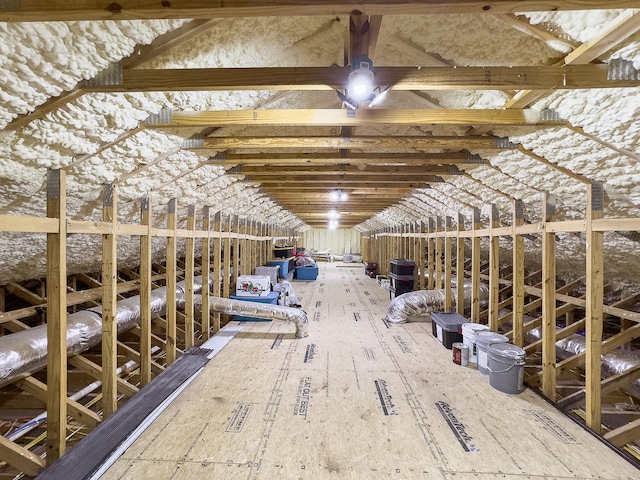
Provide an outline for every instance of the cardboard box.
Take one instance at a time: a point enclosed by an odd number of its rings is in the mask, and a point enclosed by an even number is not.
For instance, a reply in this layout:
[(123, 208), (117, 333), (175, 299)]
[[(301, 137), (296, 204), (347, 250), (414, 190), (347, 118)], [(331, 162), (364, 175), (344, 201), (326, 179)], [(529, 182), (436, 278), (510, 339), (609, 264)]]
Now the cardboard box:
[(247, 275), (242, 275), (237, 278), (236, 291), (236, 296), (247, 297), (264, 297), (271, 293), (271, 281), (269, 276)]

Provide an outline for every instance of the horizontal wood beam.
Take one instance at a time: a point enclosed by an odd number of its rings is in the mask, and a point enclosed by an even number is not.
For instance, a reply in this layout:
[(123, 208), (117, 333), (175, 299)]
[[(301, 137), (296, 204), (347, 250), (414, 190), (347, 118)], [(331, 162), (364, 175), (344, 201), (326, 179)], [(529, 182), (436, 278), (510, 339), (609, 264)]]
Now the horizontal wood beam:
[[(383, 86), (393, 86), (394, 91), (447, 90), (543, 90), (628, 87), (640, 86), (640, 80), (608, 80), (608, 66), (604, 64), (581, 64), (575, 65), (533, 66), (431, 67), (376, 67), (374, 71), (376, 84)], [(121, 84), (96, 86), (94, 82), (83, 82), (80, 87), (87, 92), (141, 92), (164, 91), (219, 91), (242, 90), (346, 90), (349, 73), (349, 67), (328, 67), (217, 68), (169, 69), (146, 69), (124, 70)]]
[[(483, 2), (472, 0), (459, 0), (454, 2), (413, 0), (345, 2), (318, 0), (310, 0), (298, 3), (287, 0), (278, 0), (267, 2), (260, 0), (235, 0), (220, 2), (177, 0), (161, 3), (157, 3), (140, 0), (123, 0), (117, 3), (107, 0), (92, 1), (86, 0), (70, 2), (45, 2), (41, 0), (21, 0), (20, 2), (10, 3), (0, 11), (0, 21), (7, 22), (106, 20), (195, 19), (238, 17), (248, 17), (310, 15), (350, 15), (355, 11), (368, 15), (402, 15), (467, 13), (476, 14), (512, 13), (532, 11), (569, 11), (602, 8), (602, 2), (593, 0), (555, 0), (543, 2), (528, 0), (494, 0)], [(634, 0), (609, 0), (607, 8), (636, 8), (638, 2)]]
[[(351, 114), (345, 109), (224, 110), (216, 111), (174, 111), (148, 117), (144, 124), (147, 129), (189, 127), (208, 127), (232, 125), (322, 126), (354, 126), (391, 124), (402, 125), (459, 125), (466, 126), (483, 124), (516, 126), (520, 125), (550, 127), (568, 125), (563, 121), (541, 120), (539, 112), (531, 109), (514, 109), (508, 110), (494, 109), (357, 109)], [(244, 148), (240, 145), (228, 148)], [(205, 146), (211, 146), (208, 141)]]
[[(304, 153), (276, 153), (254, 154), (225, 154), (218, 158), (213, 157), (209, 159), (209, 164), (218, 165), (286, 165), (294, 166), (310, 164), (319, 165), (333, 165), (340, 163), (354, 165), (374, 165), (378, 163), (388, 163), (407, 164), (412, 166), (427, 165), (476, 163), (469, 160), (469, 154), (465, 152), (423, 153), (370, 153), (362, 154), (349, 152), (346, 156), (334, 152), (324, 153)], [(205, 154), (211, 149), (190, 149), (196, 153)]]
[(416, 169), (415, 166), (401, 166), (395, 165), (391, 166), (371, 165), (350, 165), (340, 164), (329, 166), (300, 166), (293, 168), (287, 168), (279, 166), (238, 166), (227, 172), (245, 174), (253, 176), (291, 176), (295, 179), (301, 176), (326, 175), (372, 175), (388, 176), (414, 174), (425, 175), (440, 175), (449, 173), (452, 170), (446, 165), (436, 165), (425, 168)]
[(45, 461), (39, 456), (25, 448), (20, 446), (3, 436), (0, 436), (0, 457), (13, 467), (29, 476), (34, 477), (38, 475), (45, 467)]
[[(79, 355), (68, 358), (69, 364), (81, 370), (97, 380), (102, 381), (102, 367), (83, 356)], [(119, 377), (116, 377), (117, 390), (127, 396), (134, 396), (139, 390), (136, 386), (132, 385), (125, 380)]]

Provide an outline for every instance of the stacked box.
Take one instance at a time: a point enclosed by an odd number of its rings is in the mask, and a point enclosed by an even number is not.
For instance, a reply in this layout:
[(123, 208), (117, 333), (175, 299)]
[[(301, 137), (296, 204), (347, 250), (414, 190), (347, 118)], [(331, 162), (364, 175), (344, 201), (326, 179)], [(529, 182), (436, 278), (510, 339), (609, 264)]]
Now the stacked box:
[(392, 273), (390, 275), (391, 282), (391, 286), (395, 291), (397, 295), (413, 291), (414, 285), (414, 275), (400, 275)]
[(452, 344), (456, 342), (463, 342), (462, 329), (462, 325), (468, 322), (468, 319), (456, 312), (451, 313), (437, 312), (433, 312), (430, 314), (432, 325), (432, 333), (447, 349), (452, 349)]
[(277, 258), (289, 258), (295, 255), (295, 247), (274, 247), (273, 251), (274, 253), (274, 257)]
[(236, 295), (242, 297), (263, 297), (268, 295), (271, 291), (271, 281), (269, 276), (255, 275), (241, 275), (237, 278), (236, 289)]
[(378, 272), (378, 266), (377, 262), (367, 261), (365, 263), (364, 261), (365, 270), (365, 274), (371, 278), (375, 278)]
[(294, 271), (295, 265), (295, 258), (286, 258), (282, 259), (272, 260), (268, 261), (268, 265), (273, 266), (279, 266), (279, 275), (278, 273), (279, 278), (286, 278), (289, 273)]
[(273, 266), (264, 265), (256, 267), (255, 272), (256, 275), (269, 276), (272, 286), (277, 284), (279, 272), (279, 265)]
[(318, 275), (318, 267), (302, 266), (304, 267), (295, 267), (295, 278), (299, 280), (316, 280)]
[(390, 267), (391, 273), (399, 275), (414, 275), (415, 262), (407, 259), (390, 259)]
[[(235, 300), (255, 302), (267, 304), (272, 304), (277, 305), (278, 298), (279, 296), (279, 292), (269, 292), (268, 296), (258, 297), (250, 297), (234, 295), (230, 295), (230, 299)], [(256, 317), (247, 316), (241, 315), (233, 315), (231, 319), (238, 321), (271, 321), (268, 319), (264, 319)]]

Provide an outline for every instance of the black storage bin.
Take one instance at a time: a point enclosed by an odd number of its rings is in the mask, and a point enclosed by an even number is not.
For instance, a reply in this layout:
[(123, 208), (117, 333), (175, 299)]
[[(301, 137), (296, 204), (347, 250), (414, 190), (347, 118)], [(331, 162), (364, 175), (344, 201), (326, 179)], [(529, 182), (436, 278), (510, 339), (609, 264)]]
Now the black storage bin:
[(392, 274), (403, 275), (413, 275), (415, 267), (415, 262), (407, 259), (390, 259), (390, 269)]
[(432, 325), (432, 333), (447, 349), (452, 349), (452, 344), (456, 342), (463, 342), (462, 328), (462, 324), (466, 323), (470, 321), (460, 314), (455, 312), (451, 313), (437, 312), (433, 312), (430, 314)]
[(289, 258), (293, 256), (293, 247), (274, 247), (273, 251), (274, 253), (274, 257), (277, 258)]
[(390, 274), (391, 286), (395, 290), (398, 295), (412, 291), (413, 291), (414, 287), (414, 275), (400, 275), (392, 273)]
[(366, 261), (365, 264), (365, 274), (373, 278), (377, 275), (378, 270), (378, 266), (377, 262)]

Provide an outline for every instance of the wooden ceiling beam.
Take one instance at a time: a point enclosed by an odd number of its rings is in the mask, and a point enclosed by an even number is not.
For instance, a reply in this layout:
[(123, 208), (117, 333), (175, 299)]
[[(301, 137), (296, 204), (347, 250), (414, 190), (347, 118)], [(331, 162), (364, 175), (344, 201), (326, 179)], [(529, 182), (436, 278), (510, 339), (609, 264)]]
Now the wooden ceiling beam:
[[(353, 165), (400, 164), (415, 166), (423, 166), (449, 164), (459, 165), (463, 164), (476, 163), (467, 152), (448, 152), (435, 154), (429, 153), (407, 153), (403, 154), (395, 153), (356, 153), (350, 152), (346, 157), (338, 153), (332, 152), (328, 153), (298, 153), (232, 154), (226, 154), (221, 158), (211, 157), (209, 163), (215, 165), (274, 165), (294, 167), (309, 165), (334, 165), (338, 163)], [(211, 149), (191, 149), (197, 154), (206, 155)]]
[[(507, 145), (500, 137), (490, 136), (358, 136), (347, 138), (335, 136), (273, 137), (262, 136), (264, 137), (208, 137), (204, 139), (204, 147), (208, 149), (221, 150), (244, 148), (253, 149), (287, 148), (318, 149), (364, 149), (368, 150), (381, 149), (405, 149), (414, 151), (421, 149), (439, 149), (459, 151), (465, 149), (477, 149), (498, 150), (514, 148), (518, 145)], [(202, 148), (186, 148), (200, 153)]]
[[(392, 190), (402, 190), (410, 193), (413, 189), (425, 187), (425, 182), (417, 181), (412, 183), (408, 183), (404, 181), (394, 182), (396, 181), (381, 182), (383, 183), (361, 181), (345, 182), (341, 180), (335, 180), (331, 181), (327, 181), (325, 185), (317, 182), (301, 184), (295, 184), (295, 188), (289, 181), (285, 187), (291, 191), (305, 191), (309, 190), (316, 191), (328, 191), (334, 189), (339, 189), (346, 190), (349, 188), (372, 188)], [(267, 192), (280, 188), (283, 182), (271, 181), (273, 182), (259, 182), (265, 188)]]
[[(639, 86), (640, 80), (608, 80), (608, 66), (604, 64), (583, 64), (570, 65), (530, 66), (438, 67), (389, 67), (379, 66), (374, 68), (375, 84), (385, 86), (393, 85), (393, 91), (484, 90), (544, 90), (626, 87)], [(346, 88), (349, 70), (343, 67), (324, 67), (213, 68), (173, 69), (124, 69), (122, 82), (114, 85), (98, 85), (94, 82), (82, 82), (79, 87), (86, 92), (122, 92), (268, 90), (329, 90)]]
[[(232, 125), (317, 127), (322, 126), (356, 126), (392, 124), (397, 125), (451, 125), (464, 126), (485, 124), (519, 126), (537, 126), (546, 127), (565, 126), (568, 122), (541, 120), (539, 112), (531, 109), (443, 109), (439, 110), (373, 109), (358, 109), (351, 116), (346, 109), (288, 109), (280, 110), (270, 109), (266, 110), (173, 111), (169, 118), (159, 118), (152, 116), (146, 120), (145, 127), (151, 129), (189, 127), (207, 127)], [(240, 145), (232, 148), (244, 148)]]
[[(9, 2), (0, 12), (0, 21), (5, 22), (108, 20), (140, 20), (163, 19), (206, 19), (213, 18), (312, 15), (350, 15), (355, 11), (370, 15), (406, 15), (471, 13), (476, 14), (511, 13), (533, 11), (570, 11), (603, 8), (603, 2), (592, 0), (552, 0), (544, 2), (529, 0), (491, 0), (482, 3), (475, 0), (439, 1), (426, 2), (422, 0), (341, 2), (322, 0), (309, 0), (297, 3), (286, 0), (273, 0), (267, 3), (261, 0), (227, 0), (223, 2), (211, 2), (203, 0), (174, 0), (158, 3), (141, 0), (124, 0), (114, 3), (110, 0), (62, 2), (45, 2), (41, 0), (22, 0), (18, 2)], [(606, 8), (637, 8), (637, 0), (608, 0)]]
[(337, 165), (317, 166), (302, 166), (294, 168), (267, 165), (263, 166), (244, 166), (232, 167), (229, 172), (254, 176), (258, 177), (273, 176), (281, 177), (286, 176), (290, 176), (294, 179), (301, 176), (310, 175), (344, 175), (349, 176), (366, 174), (370, 176), (373, 175), (405, 175), (409, 174), (430, 175), (440, 175), (452, 172), (447, 165), (437, 166), (431, 166), (427, 168), (417, 168), (414, 166), (401, 166), (395, 165), (391, 166), (367, 165), (358, 166), (354, 165), (335, 164)]
[[(317, 185), (326, 184), (333, 188), (335, 184), (345, 185), (355, 183), (367, 183), (371, 185), (378, 184), (395, 184), (409, 182), (424, 182), (433, 181), (433, 176), (428, 174), (424, 175), (415, 174), (413, 175), (380, 176), (362, 175), (349, 177), (337, 175), (321, 175), (315, 176), (309, 175), (305, 175), (287, 178), (287, 182), (293, 191), (296, 189), (296, 184), (300, 183), (315, 184)], [(262, 185), (279, 184), (283, 183), (283, 178), (275, 178), (271, 176), (267, 176), (251, 175), (248, 180), (252, 182), (258, 182)]]

